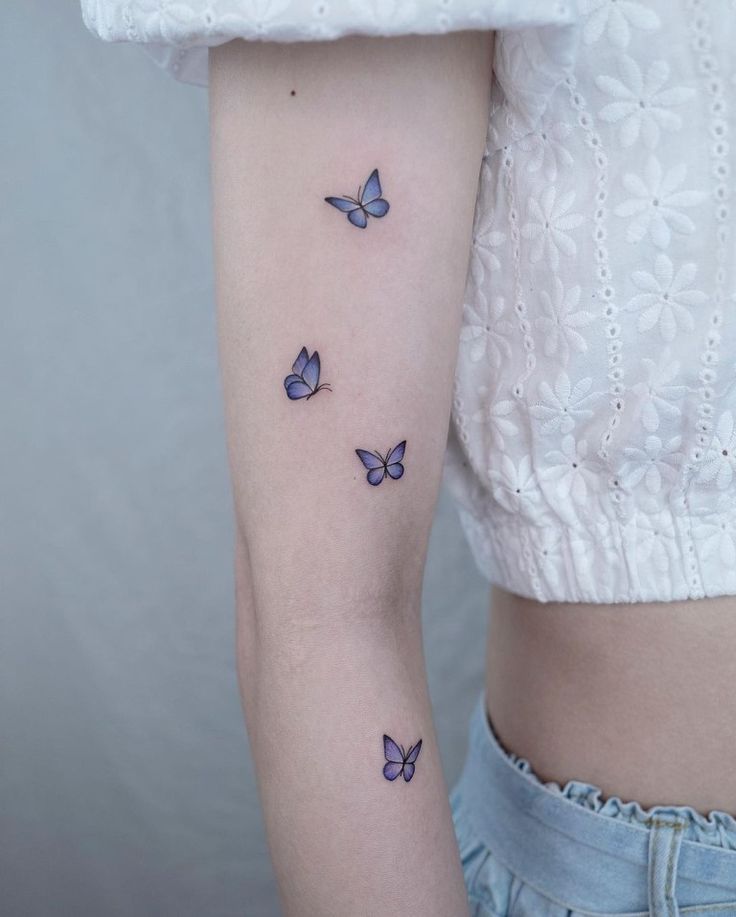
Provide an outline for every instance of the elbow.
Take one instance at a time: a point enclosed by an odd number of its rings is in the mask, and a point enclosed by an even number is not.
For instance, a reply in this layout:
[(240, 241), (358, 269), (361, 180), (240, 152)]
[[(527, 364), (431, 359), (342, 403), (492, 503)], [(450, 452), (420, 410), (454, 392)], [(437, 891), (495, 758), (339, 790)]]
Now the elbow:
[(256, 642), (273, 639), (290, 642), (331, 634), (370, 630), (379, 633), (392, 633), (398, 629), (418, 628), (421, 615), (421, 592), (426, 552), (426, 539), (420, 544), (408, 539), (399, 545), (388, 539), (377, 550), (375, 545), (367, 544), (364, 550), (344, 543), (326, 544), (320, 552), (294, 550), (286, 545), (268, 556), (259, 558), (257, 548), (246, 536), (239, 536), (236, 543), (236, 603), (239, 628)]

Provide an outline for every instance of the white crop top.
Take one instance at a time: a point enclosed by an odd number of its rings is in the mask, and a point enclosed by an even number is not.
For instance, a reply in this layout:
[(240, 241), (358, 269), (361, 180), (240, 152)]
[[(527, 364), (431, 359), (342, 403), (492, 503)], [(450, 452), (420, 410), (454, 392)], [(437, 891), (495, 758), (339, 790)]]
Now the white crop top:
[(86, 25), (104, 39), (138, 41), (181, 80), (205, 84), (207, 47), (233, 39), (324, 40), (348, 34), (389, 35), (471, 29), (496, 29), (493, 95), (476, 211), (445, 473), (477, 562), (486, 577), (510, 591), (542, 601), (637, 602), (736, 594), (736, 256), (733, 190), (736, 143), (736, 0), (383, 0), (81, 0)]

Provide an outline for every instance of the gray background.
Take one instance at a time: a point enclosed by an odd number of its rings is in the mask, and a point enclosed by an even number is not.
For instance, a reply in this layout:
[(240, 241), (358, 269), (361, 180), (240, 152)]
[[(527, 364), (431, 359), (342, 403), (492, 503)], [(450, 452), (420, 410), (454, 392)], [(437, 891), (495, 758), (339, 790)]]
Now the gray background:
[[(0, 907), (3, 917), (169, 917), (274, 917), (279, 913), (238, 701), (233, 655), (232, 520), (216, 350), (209, 225), (206, 91), (174, 82), (133, 45), (104, 45), (85, 31), (75, 0), (12, 0), (3, 7), (0, 151), (0, 267), (4, 294), (0, 314)], [(433, 535), (425, 589), (425, 625), (430, 683), (448, 781), (457, 775), (464, 751), (467, 718), (480, 686), (487, 586), (476, 573), (449, 500), (441, 499)]]

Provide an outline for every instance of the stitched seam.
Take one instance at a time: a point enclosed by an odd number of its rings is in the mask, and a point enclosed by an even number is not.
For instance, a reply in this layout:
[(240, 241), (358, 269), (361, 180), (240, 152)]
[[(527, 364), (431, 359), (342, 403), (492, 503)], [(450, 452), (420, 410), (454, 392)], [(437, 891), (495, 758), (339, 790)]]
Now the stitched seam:
[(672, 915), (676, 915), (676, 907), (672, 877), (674, 869), (674, 859), (677, 836), (677, 832), (682, 830), (683, 825), (679, 823), (673, 826), (670, 842), (670, 846), (666, 871), (665, 884), (665, 898), (667, 905), (668, 912)]
[(709, 905), (699, 905), (689, 906), (680, 909), (680, 915), (690, 915), (709, 914), (716, 911), (725, 910), (734, 911), (736, 904), (735, 902), (724, 902), (724, 903)]
[[(652, 899), (653, 893), (653, 874), (655, 857), (650, 852), (648, 866), (648, 893), (650, 908), (653, 904), (656, 906)], [(651, 835), (649, 841), (650, 845), (652, 844), (655, 836)]]

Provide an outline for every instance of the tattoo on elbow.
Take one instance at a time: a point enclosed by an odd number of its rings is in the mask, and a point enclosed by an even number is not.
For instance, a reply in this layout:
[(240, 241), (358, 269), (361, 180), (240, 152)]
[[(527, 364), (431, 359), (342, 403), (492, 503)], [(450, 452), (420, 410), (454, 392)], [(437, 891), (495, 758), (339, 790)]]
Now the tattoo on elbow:
[(385, 733), (383, 737), (384, 753), (386, 763), (383, 768), (383, 775), (388, 781), (393, 781), (402, 775), (407, 783), (411, 780), (415, 772), (416, 762), (422, 746), (422, 739), (419, 739), (415, 745), (409, 747), (408, 751), (404, 751), (403, 745), (399, 745)]

